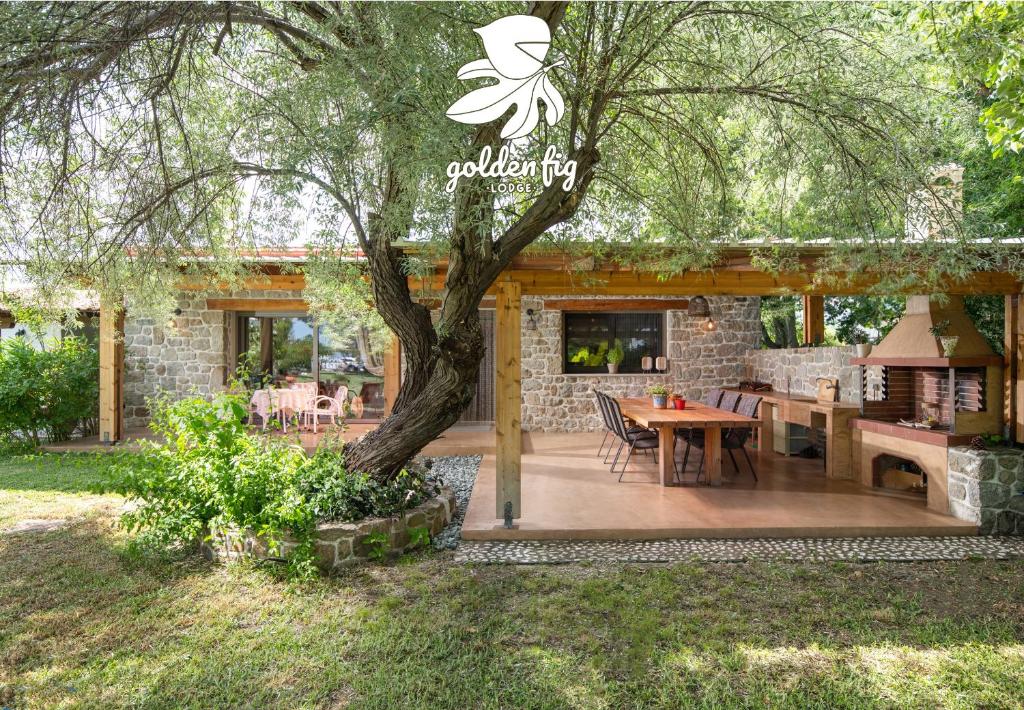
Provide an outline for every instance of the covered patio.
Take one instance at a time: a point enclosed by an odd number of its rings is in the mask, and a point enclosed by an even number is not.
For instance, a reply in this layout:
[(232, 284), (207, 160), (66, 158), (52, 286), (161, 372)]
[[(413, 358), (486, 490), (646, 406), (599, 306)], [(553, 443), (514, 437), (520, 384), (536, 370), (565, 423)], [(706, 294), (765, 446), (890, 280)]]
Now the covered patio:
[(598, 433), (534, 433), (524, 433), (521, 471), (522, 513), (510, 530), (495, 520), (496, 457), (484, 455), (461, 535), (467, 540), (632, 539), (788, 537), (925, 536), (975, 535), (978, 526), (928, 509), (922, 501), (881, 492), (854, 481), (826, 478), (822, 460), (787, 457), (768, 451), (751, 452), (759, 479), (756, 484), (744, 465), (737, 475), (728, 459), (723, 465), (723, 486), (695, 485), (696, 468), (691, 462), (680, 486), (660, 486), (659, 469), (651, 456), (634, 455), (621, 483), (596, 454), (602, 435)]
[[(979, 525), (957, 518), (953, 497), (947, 501), (946, 460), (955, 447), (969, 444), (974, 434), (1003, 432), (1009, 442), (1024, 442), (1024, 315), (1020, 283), (1011, 272), (991, 271), (946, 281), (940, 288), (954, 300), (965, 295), (995, 296), (1005, 301), (1005, 346), (1003, 355), (974, 352), (975, 338), (961, 311), (951, 315), (965, 353), (952, 359), (934, 351), (909, 357), (880, 349), (873, 360), (852, 357), (853, 348), (823, 348), (825, 297), (865, 294), (878, 284), (874, 274), (841, 275), (827, 284), (816, 279), (815, 263), (828, 249), (801, 248), (802, 270), (773, 275), (757, 269), (749, 249), (728, 250), (715, 270), (660, 277), (605, 260), (539, 251), (520, 255), (489, 290), (481, 306), (491, 324), (484, 379), (491, 389), (476, 426), (452, 428), (424, 450), (427, 455), (479, 454), (484, 456), (464, 529), (466, 539), (539, 538), (621, 538), (975, 534)], [(595, 454), (602, 435), (592, 392), (597, 388), (623, 399), (642, 397), (646, 387), (657, 383), (696, 401), (711, 387), (732, 388), (751, 378), (772, 380), (758, 411), (759, 447), (751, 450), (761, 480), (756, 484), (746, 471), (736, 478), (729, 458), (709, 450), (711, 477), (719, 486), (694, 485), (694, 458), (681, 486), (650, 458), (635, 454), (621, 484)], [(617, 327), (658, 325), (658, 340), (649, 342), (657, 366), (610, 373), (601, 365), (571, 371), (568, 326), (617, 314), (645, 316), (617, 321)], [(183, 284), (185, 316), (204, 323), (225, 323), (228, 354), (234, 313), (295, 313), (302, 308), (303, 273), (280, 274), (271, 267), (248, 287), (261, 290), (217, 298), (196, 295), (196, 285)], [(781, 377), (769, 377), (755, 333), (758, 297), (797, 293), (803, 297), (804, 347), (784, 357), (800, 361)], [(100, 443), (130, 438), (124, 427), (124, 323), (105, 309), (101, 310)], [(947, 431), (925, 432), (898, 426), (904, 411), (890, 410), (891, 401), (861, 402), (868, 385), (864, 369), (887, 368), (888, 385), (923, 380), (942, 401), (936, 411), (951, 425)], [(896, 495), (877, 482), (901, 455), (933, 475), (927, 497)], [(790, 426), (815, 427), (828, 439), (822, 460), (775, 454), (771, 442)], [(387, 413), (401, 386), (401, 352), (396, 338), (384, 359), (383, 412)], [(444, 288), (446, 265), (442, 260), (431, 275), (409, 277), (409, 287), (431, 308)], [(814, 397), (815, 377), (835, 377), (844, 396), (833, 402)], [(687, 313), (690, 301), (710, 299), (718, 330)], [(918, 298), (918, 318), (933, 326), (949, 318)], [(938, 347), (935, 337), (902, 338), (911, 347)], [(948, 397), (969, 384), (968, 412)], [(228, 374), (231, 360), (210, 367), (210, 381)], [(376, 424), (365, 422), (352, 425), (347, 436), (356, 436)], [(316, 438), (302, 434), (309, 449)], [(906, 406), (919, 405), (908, 393)]]

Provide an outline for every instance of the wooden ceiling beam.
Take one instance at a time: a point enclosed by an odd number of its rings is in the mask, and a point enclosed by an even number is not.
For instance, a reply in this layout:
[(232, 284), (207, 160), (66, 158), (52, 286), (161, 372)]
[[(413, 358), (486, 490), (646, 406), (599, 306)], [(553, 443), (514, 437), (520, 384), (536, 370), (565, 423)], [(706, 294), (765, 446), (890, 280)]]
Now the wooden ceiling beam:
[(686, 310), (689, 305), (689, 299), (677, 299), (667, 298), (663, 299), (645, 298), (590, 298), (586, 299), (545, 299), (542, 309), (570, 312), (628, 312), (632, 311), (641, 312), (675, 310)]
[[(790, 293), (812, 295), (860, 295), (868, 292), (878, 283), (878, 279), (870, 275), (845, 280), (845, 274), (836, 274), (836, 279), (828, 284), (815, 284), (813, 271), (786, 273), (773, 275), (738, 263), (709, 271), (696, 271), (663, 278), (654, 273), (619, 269), (608, 269), (582, 272), (553, 269), (513, 269), (505, 271), (502, 277), (522, 283), (524, 295), (669, 296), (718, 295), (780, 295)], [(977, 272), (962, 280), (948, 282), (942, 289), (946, 293), (964, 295), (1004, 295), (1021, 293), (1021, 284), (1011, 274), (1000, 272)], [(243, 280), (240, 289), (275, 291), (302, 291), (306, 286), (304, 274), (275, 274)], [(412, 289), (438, 293), (444, 289), (444, 272), (438, 272), (429, 277), (410, 277), (409, 284)], [(227, 283), (215, 286), (186, 281), (181, 286), (186, 291), (229, 290)]]
[(285, 299), (225, 298), (207, 298), (207, 309), (212, 310), (270, 313), (306, 312), (309, 304), (303, 299)]

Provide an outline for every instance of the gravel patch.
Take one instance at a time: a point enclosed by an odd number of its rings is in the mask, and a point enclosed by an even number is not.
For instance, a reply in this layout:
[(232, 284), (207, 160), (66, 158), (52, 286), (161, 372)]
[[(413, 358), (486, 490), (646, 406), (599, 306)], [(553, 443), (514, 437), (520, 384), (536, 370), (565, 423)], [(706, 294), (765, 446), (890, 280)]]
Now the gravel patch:
[(431, 475), (434, 479), (452, 488), (457, 500), (457, 509), (450, 524), (432, 541), (435, 549), (456, 549), (461, 539), (461, 531), (466, 511), (482, 457), (478, 455), (471, 456), (454, 456), (432, 457)]
[(1024, 538), (984, 536), (955, 536), (951, 537), (904, 537), (753, 539), (674, 539), (647, 541), (473, 541), (462, 544), (455, 556), (455, 562), (487, 564), (562, 564), (584, 562), (739, 562), (758, 560), (871, 562), (876, 561), (939, 561), (978, 558), (1003, 560), (1024, 558)]

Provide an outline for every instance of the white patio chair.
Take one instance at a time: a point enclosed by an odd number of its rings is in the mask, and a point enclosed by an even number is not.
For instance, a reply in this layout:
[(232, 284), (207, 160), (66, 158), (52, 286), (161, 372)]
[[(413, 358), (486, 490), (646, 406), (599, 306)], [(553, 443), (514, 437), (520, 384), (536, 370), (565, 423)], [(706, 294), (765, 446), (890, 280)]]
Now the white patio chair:
[(249, 405), (250, 423), (252, 415), (260, 416), (261, 422), (261, 428), (265, 432), (269, 420), (272, 415), (272, 411), (271, 398), (269, 392), (261, 389), (253, 392)]

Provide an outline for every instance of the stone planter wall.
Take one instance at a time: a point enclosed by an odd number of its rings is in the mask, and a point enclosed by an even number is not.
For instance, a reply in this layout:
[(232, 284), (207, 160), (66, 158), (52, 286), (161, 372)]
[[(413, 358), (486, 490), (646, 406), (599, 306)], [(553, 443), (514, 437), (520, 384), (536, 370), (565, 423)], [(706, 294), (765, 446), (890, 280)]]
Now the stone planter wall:
[(785, 392), (788, 378), (791, 393), (816, 398), (816, 378), (821, 377), (839, 378), (840, 401), (860, 403), (859, 367), (850, 364), (850, 359), (856, 355), (856, 346), (839, 346), (835, 347), (809, 347), (782, 349), (751, 350), (746, 355), (745, 361), (749, 378), (771, 384), (774, 391)]
[(977, 450), (967, 447), (951, 447), (948, 452), (948, 494), (951, 514), (961, 519), (976, 523), (983, 534), (1009, 534), (1024, 535), (1024, 484), (1024, 451), (1010, 448), (997, 448), (990, 450)]
[[(603, 427), (594, 404), (593, 388), (597, 387), (613, 396), (643, 396), (650, 384), (663, 384), (688, 399), (701, 399), (708, 388), (719, 386), (735, 386), (743, 376), (745, 353), (760, 344), (759, 297), (709, 297), (711, 311), (718, 328), (710, 333), (700, 329), (704, 319), (689, 317), (685, 311), (667, 310), (667, 353), (669, 369), (667, 374), (564, 374), (562, 362), (563, 344), (562, 311), (544, 309), (544, 297), (524, 297), (522, 303), (522, 426), (525, 431), (597, 431)], [(528, 309), (533, 309), (536, 329), (529, 327)], [(582, 298), (575, 296), (559, 296), (551, 298)]]
[[(377, 547), (367, 539), (375, 533), (385, 533), (389, 539), (387, 554), (394, 555), (415, 547), (410, 530), (426, 528), (432, 537), (440, 533), (452, 520), (457, 506), (455, 494), (450, 488), (444, 487), (439, 495), (406, 512), (402, 515), (389, 518), (373, 518), (354, 523), (323, 523), (317, 526), (315, 553), (318, 567), (325, 572), (367, 560)], [(202, 542), (202, 553), (208, 559), (222, 561), (247, 557), (264, 560), (271, 556), (266, 540), (234, 529), (215, 535), (211, 540)], [(287, 557), (296, 546), (294, 539), (284, 538), (275, 556)]]
[[(167, 322), (157, 323), (150, 319), (126, 317), (124, 334), (125, 346), (125, 372), (124, 376), (125, 424), (128, 428), (145, 426), (150, 419), (146, 399), (166, 390), (182, 397), (192, 394), (209, 395), (224, 388), (227, 365), (226, 341), (228, 324), (225, 311), (206, 309), (206, 295), (183, 292), (176, 303), (182, 315), (168, 314)], [(302, 298), (301, 291), (250, 290), (222, 294), (234, 298), (289, 299)]]

